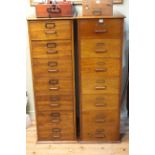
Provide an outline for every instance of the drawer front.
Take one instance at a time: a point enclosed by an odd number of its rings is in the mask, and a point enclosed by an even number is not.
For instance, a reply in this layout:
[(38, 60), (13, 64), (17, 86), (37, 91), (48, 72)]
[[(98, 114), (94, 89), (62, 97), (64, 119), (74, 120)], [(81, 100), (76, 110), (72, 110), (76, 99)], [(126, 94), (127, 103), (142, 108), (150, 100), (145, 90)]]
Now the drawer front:
[(120, 116), (118, 110), (112, 110), (98, 111), (92, 110), (94, 111), (89, 110), (91, 111), (83, 111), (81, 115), (81, 139), (86, 141), (88, 140), (107, 141), (107, 140), (111, 141), (115, 141), (119, 139), (119, 121), (118, 121)]
[(71, 43), (71, 41), (69, 40), (63, 40), (59, 41), (55, 40), (50, 40), (48, 41), (33, 41), (31, 42), (32, 52), (32, 58), (59, 58), (67, 55), (71, 55), (72, 48)]
[(89, 129), (89, 125), (91, 128), (92, 124), (94, 124), (94, 126), (102, 127), (104, 125), (108, 125), (117, 124), (118, 122), (119, 117), (119, 113), (118, 110), (111, 110), (97, 111), (93, 110), (95, 111), (88, 110), (90, 111), (82, 111), (81, 117), (82, 121), (83, 125), (82, 123), (82, 128), (86, 128), (88, 127)]
[(101, 78), (105, 77), (114, 76), (119, 76), (120, 74), (120, 67), (121, 69), (120, 63), (121, 65), (120, 61), (121, 61), (120, 59), (108, 58), (82, 58), (81, 61), (81, 75), (84, 77), (98, 77), (96, 78), (101, 77)]
[(37, 122), (38, 128), (38, 139), (41, 140), (57, 140), (55, 141), (64, 140), (71, 140), (75, 139), (75, 128), (73, 120), (73, 113), (69, 112), (65, 112), (53, 111), (51, 112), (38, 112), (38, 124)]
[(112, 125), (110, 126), (104, 126), (100, 127), (96, 126), (92, 128), (92, 125), (90, 128), (86, 127), (88, 128), (83, 128), (83, 130), (81, 132), (81, 139), (85, 141), (89, 141), (87, 140), (92, 141), (119, 141), (120, 137), (119, 129), (116, 125)]
[(94, 19), (88, 20), (90, 19), (86, 19), (82, 20), (79, 20), (78, 23), (78, 27), (81, 39), (82, 38), (118, 38), (122, 37), (121, 34), (122, 34), (121, 30), (122, 32), (122, 26), (123, 20), (121, 19)]
[(74, 106), (74, 100), (73, 96), (69, 95), (53, 95), (49, 96), (46, 95), (42, 96), (36, 96), (36, 100), (37, 108), (38, 111), (44, 111), (48, 110), (46, 111), (57, 110), (73, 110)]
[(82, 95), (81, 100), (82, 111), (86, 111), (93, 110), (91, 111), (98, 110), (105, 110), (118, 109), (119, 107), (119, 95), (115, 94), (105, 94), (103, 95)]
[(63, 141), (71, 140), (75, 140), (76, 138), (75, 139), (75, 134), (72, 132), (68, 132), (65, 130), (66, 131), (61, 130), (61, 132), (55, 132), (51, 131), (45, 132), (39, 132), (38, 135), (38, 140), (41, 141), (60, 141), (65, 140)]
[(59, 59), (52, 59), (54, 58), (48, 59), (33, 59), (32, 63), (33, 67), (34, 78), (35, 77), (50, 77), (48, 78), (56, 77), (54, 78), (59, 77), (72, 77), (72, 65), (71, 56), (64, 56), (63, 58)]
[(34, 85), (35, 93), (37, 96), (40, 95), (54, 95), (52, 94), (56, 95), (63, 94), (69, 95), (74, 93), (73, 92), (72, 79), (65, 78), (61, 78), (59, 77), (57, 78), (35, 78), (34, 81)]
[(88, 77), (86, 78), (82, 77), (81, 82), (81, 94), (119, 94), (120, 90), (120, 79), (118, 77), (114, 78), (98, 78)]
[(66, 126), (66, 129), (69, 128), (68, 130), (73, 129), (74, 127), (73, 117), (73, 113), (72, 112), (58, 111), (41, 111), (37, 112), (37, 114), (38, 118), (37, 116), (38, 130), (41, 131), (48, 131), (52, 129), (53, 128), (60, 128), (64, 127), (65, 128)]
[(80, 43), (81, 45), (81, 57), (83, 58), (88, 57), (86, 58), (91, 57), (101, 57), (101, 58), (105, 57), (120, 58), (121, 56), (121, 40), (117, 39), (81, 39)]
[(46, 21), (30, 21), (29, 24), (29, 28), (31, 40), (41, 40), (58, 39), (71, 39), (72, 29), (72, 21), (68, 20), (48, 20)]

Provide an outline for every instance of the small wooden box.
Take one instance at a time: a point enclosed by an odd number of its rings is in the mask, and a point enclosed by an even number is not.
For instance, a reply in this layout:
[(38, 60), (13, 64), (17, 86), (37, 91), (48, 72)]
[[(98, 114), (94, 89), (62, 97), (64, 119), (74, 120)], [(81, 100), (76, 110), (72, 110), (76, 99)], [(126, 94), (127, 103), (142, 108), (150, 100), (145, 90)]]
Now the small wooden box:
[(59, 2), (58, 2), (55, 4), (49, 4), (51, 3), (43, 4), (37, 4), (35, 8), (36, 8), (36, 16), (41, 18), (54, 17), (63, 17), (67, 16), (65, 17), (73, 16), (73, 6), (71, 2), (69, 1), (64, 0)]
[(103, 15), (106, 16), (111, 16), (113, 13), (113, 0), (82, 0), (82, 6), (83, 12), (83, 16), (92, 16), (90, 15), (97, 16)]

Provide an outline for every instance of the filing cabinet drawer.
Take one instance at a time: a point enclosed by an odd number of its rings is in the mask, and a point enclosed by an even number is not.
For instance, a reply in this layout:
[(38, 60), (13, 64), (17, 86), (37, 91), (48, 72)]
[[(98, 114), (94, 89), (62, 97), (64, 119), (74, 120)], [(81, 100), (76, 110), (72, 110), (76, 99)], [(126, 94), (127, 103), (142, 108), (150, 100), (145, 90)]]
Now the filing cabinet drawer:
[(36, 100), (37, 108), (38, 111), (44, 111), (59, 110), (73, 110), (74, 108), (74, 99), (72, 95), (53, 95), (49, 96), (45, 95), (43, 96), (36, 96)]
[(120, 79), (117, 77), (113, 78), (113, 77), (106, 78), (102, 78), (86, 77), (88, 78), (82, 77), (81, 82), (81, 94), (119, 94), (120, 90)]
[(81, 66), (81, 73), (83, 77), (97, 77), (95, 78), (102, 77), (119, 76), (120, 74), (120, 68), (121, 70), (120, 62), (121, 60), (120, 59), (108, 58), (82, 58), (81, 61), (82, 65)]
[(75, 139), (75, 134), (72, 132), (66, 132), (62, 130), (61, 132), (54, 132), (50, 131), (46, 132), (47, 131), (39, 132), (38, 133), (38, 140), (43, 141), (60, 141), (65, 140), (63, 141), (71, 140), (75, 140), (76, 138)]
[(94, 111), (95, 110), (104, 110), (119, 109), (119, 96), (115, 94), (105, 94), (103, 95), (82, 95), (81, 100), (81, 106), (83, 111), (87, 111), (90, 110)]
[(59, 58), (67, 55), (71, 55), (72, 48), (71, 41), (69, 40), (50, 40), (48, 41), (33, 41), (31, 42), (32, 50), (32, 58)]
[(106, 19), (100, 18), (102, 19), (90, 19), (92, 20), (87, 19), (79, 20), (78, 22), (78, 26), (80, 34), (80, 37), (83, 38), (119, 38), (121, 37), (122, 25), (122, 20), (120, 19)]
[(39, 131), (44, 130), (48, 131), (52, 129), (53, 128), (61, 127), (66, 126), (66, 128), (71, 128), (67, 130), (69, 130), (74, 128), (74, 123), (73, 112), (61, 111), (40, 111), (37, 113), (38, 127)]
[(85, 141), (119, 141), (120, 136), (119, 129), (119, 128), (113, 125), (109, 126), (103, 126), (101, 127), (95, 126), (92, 128), (93, 127), (88, 128), (88, 126), (86, 129), (86, 127), (82, 129), (81, 134), (81, 139)]
[(45, 21), (30, 21), (29, 24), (30, 36), (32, 40), (41, 40), (58, 39), (71, 39), (72, 33), (72, 22), (69, 20), (47, 20)]
[(55, 141), (64, 140), (71, 140), (75, 139), (75, 134), (76, 136), (75, 129), (73, 118), (73, 113), (71, 112), (65, 112), (53, 111), (51, 112), (38, 112), (38, 139), (41, 140), (57, 140)]
[[(99, 111), (95, 110), (91, 111), (92, 110), (86, 111), (82, 111), (81, 117), (82, 121), (82, 128), (86, 128), (84, 127), (90, 128), (93, 126), (91, 125), (101, 127), (104, 125), (110, 125), (114, 124), (116, 125), (118, 121), (119, 117), (119, 113), (118, 110), (114, 109), (116, 110), (109, 110)], [(86, 123), (83, 123), (84, 122)]]
[(34, 86), (35, 92), (37, 96), (40, 95), (44, 95), (63, 94), (69, 95), (73, 93), (72, 79), (65, 78), (63, 77), (64, 78), (58, 77), (60, 78), (35, 78), (34, 81)]
[(92, 58), (96, 57), (100, 57), (103, 58), (103, 57), (120, 58), (121, 56), (121, 40), (117, 39), (81, 39), (81, 57), (83, 58), (94, 57)]
[(48, 59), (33, 59), (32, 66), (33, 64), (33, 72), (35, 77), (56, 77), (54, 78), (59, 77), (72, 77), (72, 65), (71, 56), (65, 56), (60, 59), (52, 59), (54, 58)]

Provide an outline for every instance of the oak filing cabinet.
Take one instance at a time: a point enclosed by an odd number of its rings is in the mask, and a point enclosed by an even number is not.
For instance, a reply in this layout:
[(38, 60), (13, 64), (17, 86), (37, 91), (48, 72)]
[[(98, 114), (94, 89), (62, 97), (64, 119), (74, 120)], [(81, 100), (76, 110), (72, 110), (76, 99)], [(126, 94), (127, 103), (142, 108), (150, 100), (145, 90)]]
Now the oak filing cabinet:
[(73, 21), (68, 19), (69, 20), (33, 20), (29, 19), (28, 21), (30, 42), (31, 48), (31, 59), (33, 74), (33, 80), (35, 100), (37, 127), (38, 141), (47, 141), (76, 140), (76, 129), (75, 106), (75, 90), (74, 85), (75, 82), (74, 77), (74, 60), (73, 37)]
[[(124, 16), (120, 15), (116, 15), (114, 16), (107, 16), (101, 17), (86, 16), (57, 18), (47, 18), (43, 19), (31, 18), (28, 19), (29, 32), (31, 51), (31, 57), (33, 76), (33, 80), (35, 99), (36, 115), (37, 125), (38, 141), (68, 141), (72, 140), (91, 141), (101, 141), (105, 142), (112, 141), (120, 141), (120, 111), (121, 79), (122, 57), (123, 27)], [(79, 76), (75, 81), (75, 72)], [(80, 121), (76, 121), (76, 116), (80, 117)], [(74, 40), (77, 40), (75, 48), (74, 45)], [(78, 99), (76, 103), (75, 95)], [(78, 126), (80, 130), (76, 130)]]
[(86, 141), (119, 141), (120, 107), (120, 102), (121, 76), (122, 48), (123, 26), (123, 18), (94, 18), (90, 19), (78, 19), (78, 45), (79, 49), (78, 54), (79, 70), (78, 68), (79, 76), (79, 92), (80, 102), (79, 100), (80, 108), (80, 136), (81, 140)]

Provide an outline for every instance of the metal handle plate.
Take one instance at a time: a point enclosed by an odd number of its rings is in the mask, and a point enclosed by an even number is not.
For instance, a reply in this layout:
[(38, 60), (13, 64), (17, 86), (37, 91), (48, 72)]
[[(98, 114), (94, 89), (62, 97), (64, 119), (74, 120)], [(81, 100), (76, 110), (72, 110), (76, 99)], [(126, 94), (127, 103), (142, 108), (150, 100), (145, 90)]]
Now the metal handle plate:
[(95, 103), (95, 106), (98, 107), (105, 107), (107, 105), (104, 103)]
[(49, 69), (48, 72), (53, 72), (51, 73), (59, 72), (59, 70), (57, 69)]
[(51, 79), (53, 80), (49, 80), (49, 84), (51, 85), (55, 85), (59, 84), (59, 80), (55, 79)]
[(50, 87), (49, 90), (54, 90), (52, 91), (56, 90), (59, 90), (59, 87)]
[(50, 106), (53, 107), (59, 107), (61, 105), (57, 103), (51, 103)]
[(50, 29), (55, 28), (55, 23), (45, 23), (45, 28)]
[(96, 90), (105, 90), (106, 88), (106, 86), (101, 86), (103, 87), (95, 87)]
[(96, 133), (95, 136), (97, 138), (105, 138), (105, 134), (100, 134)]
[(60, 113), (56, 112), (55, 113), (51, 113), (51, 116), (54, 117), (60, 117)]
[(56, 45), (58, 44), (54, 43), (47, 43), (46, 46), (48, 48), (56, 48)]
[(96, 43), (97, 48), (99, 46), (104, 46), (106, 44), (102, 42), (98, 42), (100, 43)]
[(103, 30), (95, 30), (95, 33), (107, 33), (107, 30), (105, 29)]
[(61, 138), (61, 135), (60, 134), (54, 135), (56, 134), (52, 134), (52, 138)]
[(61, 129), (59, 128), (54, 128), (53, 127), (52, 132), (61, 132)]
[(108, 51), (105, 49), (96, 49), (95, 52), (98, 53), (106, 53)]
[(57, 101), (61, 100), (60, 99), (60, 97), (58, 96), (53, 96), (49, 98), (51, 99), (50, 100), (54, 102)]
[(105, 122), (105, 118), (99, 118), (95, 120), (97, 123), (104, 123)]
[(56, 30), (49, 30), (51, 31), (47, 30), (49, 31), (45, 31), (45, 34), (48, 34), (46, 35), (51, 34), (56, 34), (57, 33)]
[(58, 63), (53, 61), (49, 61), (51, 62), (48, 62), (48, 66), (53, 67), (58, 65)]
[(48, 49), (47, 54), (55, 54), (59, 52), (56, 50), (49, 50)]
[(97, 72), (106, 72), (108, 70), (105, 68), (98, 68), (94, 70)]

